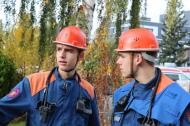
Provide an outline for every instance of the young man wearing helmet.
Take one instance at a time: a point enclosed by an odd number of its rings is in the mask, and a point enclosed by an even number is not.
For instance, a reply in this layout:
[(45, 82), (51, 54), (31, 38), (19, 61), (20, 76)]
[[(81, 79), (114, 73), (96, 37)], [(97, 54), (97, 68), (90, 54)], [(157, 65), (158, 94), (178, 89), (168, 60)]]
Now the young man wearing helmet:
[(32, 74), (26, 77), (18, 84), (13, 88), (11, 92), (0, 100), (0, 126), (6, 125), (13, 119), (27, 112), (27, 125), (32, 126), (91, 126), (100, 126), (99, 117), (97, 104), (94, 90), (93, 86), (79, 76), (76, 71), (76, 67), (78, 62), (83, 56), (83, 52), (86, 48), (86, 36), (78, 27), (74, 26), (69, 26), (62, 29), (58, 34), (54, 42), (56, 45), (56, 57), (58, 66), (54, 68), (49, 72), (41, 72)]
[(117, 63), (120, 67), (122, 75), (125, 77), (135, 78), (132, 81), (122, 86), (114, 92), (113, 101), (114, 99), (114, 106), (113, 115), (112, 126), (190, 126), (190, 95), (186, 92), (175, 82), (174, 82), (166, 76), (161, 73), (160, 69), (154, 66), (155, 61), (159, 47), (158, 43), (155, 37), (152, 32), (144, 28), (135, 28), (122, 33), (120, 37), (118, 47), (116, 50), (119, 54), (118, 58)]

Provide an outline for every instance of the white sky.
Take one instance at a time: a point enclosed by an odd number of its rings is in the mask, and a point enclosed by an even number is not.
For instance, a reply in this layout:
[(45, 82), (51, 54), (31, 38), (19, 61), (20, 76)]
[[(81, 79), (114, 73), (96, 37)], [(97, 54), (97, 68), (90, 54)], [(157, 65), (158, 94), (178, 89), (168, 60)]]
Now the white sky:
[[(168, 0), (147, 0), (147, 17), (150, 17), (151, 19), (151, 21), (156, 22), (160, 21), (159, 20), (159, 16), (160, 14), (164, 14), (166, 9), (167, 1)], [(183, 8), (186, 12), (186, 10), (190, 10), (190, 0), (182, 0), (184, 6)]]
[[(164, 14), (165, 12), (167, 2), (166, 1), (168, 0), (147, 0), (147, 16), (151, 18), (151, 21), (156, 22), (160, 21), (159, 20), (159, 16), (160, 14)], [(182, 0), (184, 6), (184, 10), (190, 10), (190, 5), (189, 7), (190, 3), (190, 0)], [(3, 13), (3, 9), (0, 5), (0, 12), (1, 14)], [(1, 15), (0, 18), (1, 19), (4, 17)], [(2, 2), (2, 1), (0, 2), (1, 4)]]

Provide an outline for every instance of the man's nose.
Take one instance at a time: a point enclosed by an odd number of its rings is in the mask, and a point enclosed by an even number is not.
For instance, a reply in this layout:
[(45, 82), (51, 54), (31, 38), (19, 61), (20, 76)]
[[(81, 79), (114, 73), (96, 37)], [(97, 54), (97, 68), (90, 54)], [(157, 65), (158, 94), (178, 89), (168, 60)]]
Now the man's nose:
[(63, 50), (61, 53), (61, 57), (64, 58), (66, 57), (66, 52)]
[(116, 63), (119, 64), (121, 63), (119, 62), (120, 58), (117, 58)]

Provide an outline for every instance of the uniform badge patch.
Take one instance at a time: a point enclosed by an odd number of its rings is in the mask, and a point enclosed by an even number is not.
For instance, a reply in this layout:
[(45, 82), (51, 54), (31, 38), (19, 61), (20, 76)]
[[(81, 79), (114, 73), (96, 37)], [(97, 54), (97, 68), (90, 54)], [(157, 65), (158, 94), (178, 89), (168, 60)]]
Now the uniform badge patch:
[(17, 95), (21, 92), (20, 91), (17, 87), (16, 89), (14, 89), (7, 95), (9, 98), (13, 98), (17, 96), (19, 96)]

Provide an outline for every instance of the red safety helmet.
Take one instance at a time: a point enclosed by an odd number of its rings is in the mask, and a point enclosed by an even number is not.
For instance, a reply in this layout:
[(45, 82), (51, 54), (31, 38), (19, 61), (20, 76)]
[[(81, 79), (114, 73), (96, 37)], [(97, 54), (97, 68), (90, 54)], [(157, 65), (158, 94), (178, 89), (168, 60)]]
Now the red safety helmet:
[(57, 43), (67, 45), (78, 48), (78, 49), (85, 50), (87, 48), (86, 37), (86, 36), (83, 31), (79, 28), (75, 26), (70, 26), (63, 28), (58, 34), (54, 42), (55, 43)]
[(119, 39), (118, 49), (117, 47), (116, 51), (140, 51), (144, 52), (151, 51), (159, 51), (159, 46), (155, 36), (154, 35), (150, 30), (143, 28), (134, 28), (136, 29), (131, 29), (126, 32), (123, 32)]

